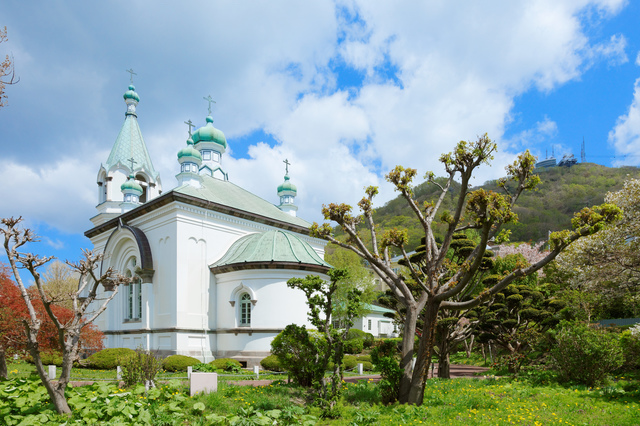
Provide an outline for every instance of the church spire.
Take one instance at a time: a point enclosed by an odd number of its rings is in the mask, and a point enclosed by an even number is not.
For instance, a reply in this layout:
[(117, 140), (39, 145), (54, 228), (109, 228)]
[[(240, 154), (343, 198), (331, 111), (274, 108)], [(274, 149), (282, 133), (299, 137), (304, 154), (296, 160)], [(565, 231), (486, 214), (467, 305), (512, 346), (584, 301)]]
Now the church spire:
[(98, 215), (93, 220), (96, 225), (122, 213), (121, 205), (125, 200), (125, 195), (121, 187), (130, 181), (132, 176), (137, 185), (141, 188), (142, 192), (138, 197), (138, 202), (143, 203), (162, 194), (161, 182), (159, 174), (155, 169), (150, 157), (138, 123), (137, 108), (140, 98), (133, 84), (133, 77), (136, 73), (129, 69), (131, 83), (123, 96), (126, 106), (125, 119), (107, 160), (101, 166), (98, 172), (97, 182), (98, 186)]
[(288, 174), (288, 168), (291, 163), (286, 159), (282, 162), (285, 163), (285, 171), (284, 182), (278, 186), (277, 190), (277, 194), (280, 198), (280, 204), (278, 207), (283, 211), (288, 213), (293, 216), (295, 216), (298, 208), (294, 203), (297, 195), (297, 189), (295, 185), (290, 182), (290, 178)]

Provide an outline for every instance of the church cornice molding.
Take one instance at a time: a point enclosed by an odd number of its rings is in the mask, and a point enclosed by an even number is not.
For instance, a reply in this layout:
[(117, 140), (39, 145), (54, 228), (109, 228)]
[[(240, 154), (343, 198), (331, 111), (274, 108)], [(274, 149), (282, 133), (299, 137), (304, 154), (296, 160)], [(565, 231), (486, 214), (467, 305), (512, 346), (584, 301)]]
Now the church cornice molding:
[(274, 333), (278, 334), (284, 330), (283, 328), (266, 328), (244, 327), (239, 327), (235, 328), (223, 328), (210, 330), (178, 328), (166, 328), (152, 329), (144, 328), (121, 330), (107, 330), (102, 333), (106, 335), (118, 335), (141, 334), (179, 333), (197, 334), (201, 335), (205, 334), (209, 335), (220, 334), (250, 334), (254, 333), (258, 334), (262, 333), (269, 334)]
[(212, 273), (217, 274), (222, 274), (230, 272), (245, 270), (259, 270), (264, 269), (287, 270), (299, 270), (326, 274), (330, 268), (324, 266), (298, 262), (266, 261), (261, 261), (257, 262), (244, 262), (218, 266), (209, 268)]
[(260, 215), (231, 207), (188, 195), (171, 191), (155, 198), (139, 206), (85, 232), (85, 236), (90, 238), (118, 227), (118, 224), (121, 220), (126, 223), (149, 213), (157, 210), (171, 203), (182, 203), (204, 209), (208, 212), (212, 211), (252, 222), (271, 226), (305, 235), (309, 235), (309, 229), (305, 227), (284, 222)]

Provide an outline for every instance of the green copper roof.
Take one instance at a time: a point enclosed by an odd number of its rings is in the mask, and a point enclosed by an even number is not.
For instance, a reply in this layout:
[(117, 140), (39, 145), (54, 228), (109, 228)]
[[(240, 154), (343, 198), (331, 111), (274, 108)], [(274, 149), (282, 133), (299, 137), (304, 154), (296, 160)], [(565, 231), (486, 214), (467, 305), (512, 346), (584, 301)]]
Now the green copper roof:
[(226, 149), (227, 147), (227, 142), (224, 133), (218, 129), (213, 126), (213, 118), (210, 116), (206, 117), (207, 124), (204, 126), (198, 129), (193, 133), (192, 137), (195, 144), (202, 142), (213, 142), (221, 146)]
[(387, 308), (381, 307), (376, 305), (366, 304), (365, 309), (369, 311), (371, 313), (377, 313), (381, 314), (388, 313), (395, 313), (396, 311)]
[(128, 168), (132, 165), (129, 160), (132, 158), (136, 161), (133, 166), (134, 170), (145, 169), (155, 181), (159, 175), (154, 168), (139, 127), (135, 114), (126, 114), (124, 123), (113, 146), (110, 154), (105, 165), (107, 171), (119, 162)]
[(202, 183), (200, 188), (188, 185), (184, 185), (174, 189), (173, 191), (230, 207), (276, 220), (307, 228), (312, 224), (303, 219), (291, 215), (281, 210), (273, 204), (230, 182), (214, 178), (207, 175), (201, 175), (202, 179)]
[[(284, 177), (285, 181), (282, 184), (278, 186), (277, 190), (279, 196), (282, 195), (296, 195), (297, 193), (297, 189), (295, 185), (291, 183), (288, 174)], [(284, 191), (291, 193), (293, 194), (283, 194)]]
[(134, 177), (131, 173), (128, 180), (121, 185), (121, 191), (130, 190), (136, 191), (140, 196), (143, 192), (143, 189), (139, 183), (135, 181)]
[(200, 162), (202, 161), (202, 157), (199, 151), (194, 148), (194, 143), (193, 141), (190, 137), (187, 141), (187, 146), (179, 151), (177, 157), (178, 155), (178, 159), (180, 159), (184, 157), (192, 157)]
[(310, 245), (293, 234), (277, 230), (273, 230), (262, 233), (256, 233), (244, 236), (234, 243), (220, 260), (211, 265), (211, 268), (221, 267), (227, 265), (240, 264), (256, 262), (262, 263), (267, 262), (296, 263), (330, 268), (332, 266), (322, 260)]
[(131, 84), (132, 85), (129, 85), (128, 89), (123, 96), (124, 99), (133, 99), (137, 102), (141, 101), (138, 95), (135, 91), (135, 87)]

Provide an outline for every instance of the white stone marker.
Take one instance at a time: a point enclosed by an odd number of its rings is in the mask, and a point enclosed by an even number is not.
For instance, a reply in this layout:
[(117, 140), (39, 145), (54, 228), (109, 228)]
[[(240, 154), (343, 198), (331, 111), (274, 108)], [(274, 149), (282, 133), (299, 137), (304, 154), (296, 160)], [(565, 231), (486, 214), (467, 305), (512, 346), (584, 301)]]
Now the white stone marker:
[(259, 378), (259, 365), (258, 367), (257, 365), (253, 367), (253, 371), (256, 376), (256, 378)]
[(116, 377), (117, 381), (120, 381), (122, 378), (122, 371), (121, 366), (117, 366), (116, 373)]
[(188, 366), (187, 370), (188, 376), (189, 381), (191, 379), (192, 371), (193, 373), (193, 368), (192, 366)]
[(54, 380), (56, 377), (56, 366), (54, 365), (49, 365), (48, 368), (48, 375), (50, 380)]
[(362, 363), (358, 363), (357, 366), (358, 370), (358, 374), (361, 375), (363, 375), (363, 365)]
[(218, 382), (218, 373), (193, 372), (191, 375), (190, 386), (190, 395), (193, 396), (197, 393), (204, 393), (217, 392)]

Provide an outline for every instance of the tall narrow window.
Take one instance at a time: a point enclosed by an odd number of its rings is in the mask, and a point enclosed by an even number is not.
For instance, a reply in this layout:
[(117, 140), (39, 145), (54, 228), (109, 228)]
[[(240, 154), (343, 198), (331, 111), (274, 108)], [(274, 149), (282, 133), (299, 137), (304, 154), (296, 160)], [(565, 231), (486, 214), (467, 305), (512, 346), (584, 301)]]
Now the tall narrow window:
[(131, 258), (127, 263), (127, 269), (124, 275), (130, 278), (133, 278), (131, 282), (124, 287), (124, 319), (128, 321), (131, 320), (139, 320), (142, 316), (142, 300), (141, 281), (140, 277), (136, 276), (134, 272), (136, 264), (135, 258)]
[(240, 326), (251, 326), (251, 296), (247, 293), (243, 293), (240, 298)]

